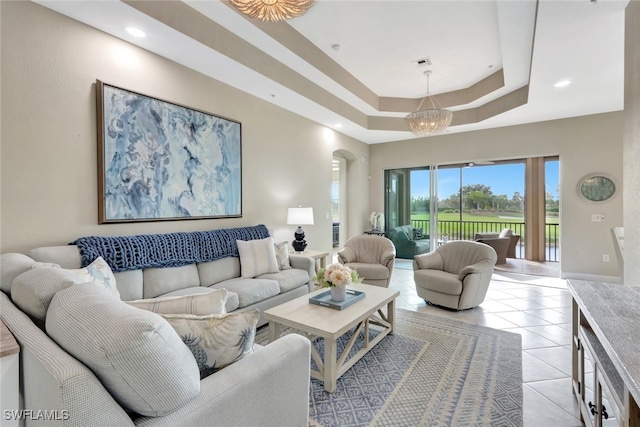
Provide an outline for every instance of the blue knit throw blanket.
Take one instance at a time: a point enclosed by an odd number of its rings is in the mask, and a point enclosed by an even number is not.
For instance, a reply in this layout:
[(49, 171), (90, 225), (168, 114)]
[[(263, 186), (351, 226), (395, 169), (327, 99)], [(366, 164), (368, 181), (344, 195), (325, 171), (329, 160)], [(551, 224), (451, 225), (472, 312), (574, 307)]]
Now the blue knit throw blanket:
[(79, 247), (83, 268), (100, 256), (106, 261), (114, 272), (159, 267), (177, 267), (200, 262), (207, 262), (231, 256), (238, 256), (236, 240), (250, 240), (268, 238), (270, 233), (264, 224), (250, 227), (244, 227), (197, 232), (179, 232), (173, 233), (115, 237), (83, 237), (71, 243)]

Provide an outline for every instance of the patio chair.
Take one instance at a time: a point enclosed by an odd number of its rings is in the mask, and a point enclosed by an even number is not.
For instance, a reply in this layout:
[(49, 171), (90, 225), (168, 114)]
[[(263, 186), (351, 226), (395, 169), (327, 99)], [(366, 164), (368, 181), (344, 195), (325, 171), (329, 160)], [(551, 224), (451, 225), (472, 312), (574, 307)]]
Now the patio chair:
[[(476, 233), (474, 239), (475, 240), (493, 246), (498, 255), (498, 260), (497, 264), (506, 264), (506, 258), (516, 258), (516, 248), (520, 239), (520, 235), (513, 233), (512, 229), (505, 228), (499, 233)], [(500, 242), (489, 242), (488, 239), (502, 239), (504, 238), (508, 238), (509, 242), (503, 257), (502, 254), (502, 247), (504, 244)]]

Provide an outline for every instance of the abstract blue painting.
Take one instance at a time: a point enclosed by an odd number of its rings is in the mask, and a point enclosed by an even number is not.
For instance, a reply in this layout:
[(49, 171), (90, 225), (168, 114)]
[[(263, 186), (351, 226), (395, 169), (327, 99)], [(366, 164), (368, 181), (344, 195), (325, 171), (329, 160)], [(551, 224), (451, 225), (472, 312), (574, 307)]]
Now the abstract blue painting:
[(235, 121), (156, 99), (97, 81), (99, 164), (99, 223), (120, 222), (237, 217), (242, 216), (241, 177), (241, 124)]

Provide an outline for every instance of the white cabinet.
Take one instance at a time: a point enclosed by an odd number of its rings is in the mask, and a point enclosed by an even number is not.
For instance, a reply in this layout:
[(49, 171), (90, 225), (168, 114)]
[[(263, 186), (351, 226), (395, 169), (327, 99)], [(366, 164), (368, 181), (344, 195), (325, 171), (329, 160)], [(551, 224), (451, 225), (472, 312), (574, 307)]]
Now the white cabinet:
[(622, 285), (572, 280), (568, 280), (572, 296), (572, 376), (573, 390), (580, 408), (581, 420), (589, 427), (640, 427), (640, 409), (638, 405), (640, 401), (640, 330), (637, 326), (640, 322), (640, 291), (635, 288)]
[(583, 378), (581, 389), (584, 393), (579, 399), (579, 403), (588, 416), (583, 417), (587, 426), (602, 427), (613, 427), (624, 426), (623, 419), (623, 405), (624, 385), (620, 377), (602, 346), (589, 326), (581, 324), (578, 335), (580, 346), (579, 357), (581, 358), (580, 365), (584, 371), (584, 375), (579, 375)]

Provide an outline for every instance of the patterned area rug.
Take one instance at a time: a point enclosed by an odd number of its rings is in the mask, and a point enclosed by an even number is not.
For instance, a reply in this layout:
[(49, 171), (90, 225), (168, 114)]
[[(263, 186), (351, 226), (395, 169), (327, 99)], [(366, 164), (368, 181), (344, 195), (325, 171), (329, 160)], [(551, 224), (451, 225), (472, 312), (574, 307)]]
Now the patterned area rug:
[[(395, 335), (386, 337), (340, 378), (335, 393), (325, 393), (322, 382), (312, 379), (310, 394), (310, 426), (335, 427), (356, 426), (505, 426), (522, 426), (522, 386), (521, 339), (520, 335), (421, 313), (397, 310)], [(256, 342), (263, 344), (267, 342), (267, 327), (258, 330)], [(323, 355), (322, 338), (314, 342)], [(339, 345), (338, 353), (349, 339), (346, 335)]]

